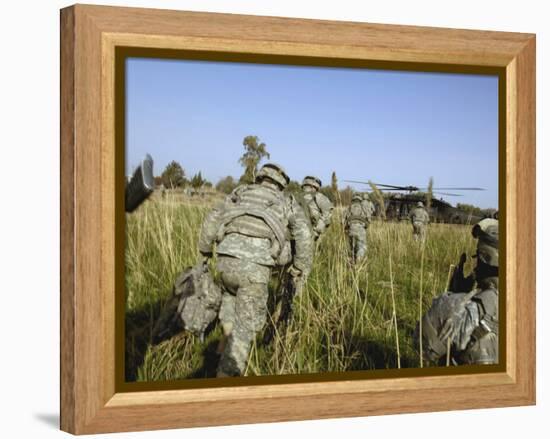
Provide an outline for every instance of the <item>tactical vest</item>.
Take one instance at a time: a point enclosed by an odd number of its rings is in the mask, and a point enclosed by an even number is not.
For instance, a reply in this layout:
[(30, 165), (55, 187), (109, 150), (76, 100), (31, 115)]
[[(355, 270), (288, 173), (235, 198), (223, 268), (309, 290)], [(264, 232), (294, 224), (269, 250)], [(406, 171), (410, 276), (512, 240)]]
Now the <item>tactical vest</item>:
[(363, 208), (362, 203), (355, 202), (350, 205), (348, 213), (347, 222), (350, 224), (354, 222), (358, 222), (362, 223), (366, 226), (368, 223), (368, 214)]
[(415, 208), (412, 212), (411, 216), (412, 218), (413, 223), (418, 223), (427, 224), (429, 221), (429, 216), (425, 210), (420, 208)]
[(231, 201), (225, 205), (225, 209), (220, 221), (219, 242), (226, 234), (236, 233), (251, 237), (271, 239), (272, 256), (277, 260), (287, 245), (288, 215), (286, 208), (286, 198), (283, 192), (263, 186), (254, 184), (237, 189), (231, 196)]

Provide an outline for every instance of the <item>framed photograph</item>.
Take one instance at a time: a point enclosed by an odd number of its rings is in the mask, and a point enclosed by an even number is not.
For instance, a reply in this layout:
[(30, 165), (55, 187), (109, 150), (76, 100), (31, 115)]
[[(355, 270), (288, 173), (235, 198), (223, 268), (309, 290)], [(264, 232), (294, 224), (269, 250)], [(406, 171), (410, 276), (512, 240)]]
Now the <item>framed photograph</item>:
[(61, 429), (78, 434), (535, 404), (535, 35), (526, 34), (78, 5), (61, 10)]

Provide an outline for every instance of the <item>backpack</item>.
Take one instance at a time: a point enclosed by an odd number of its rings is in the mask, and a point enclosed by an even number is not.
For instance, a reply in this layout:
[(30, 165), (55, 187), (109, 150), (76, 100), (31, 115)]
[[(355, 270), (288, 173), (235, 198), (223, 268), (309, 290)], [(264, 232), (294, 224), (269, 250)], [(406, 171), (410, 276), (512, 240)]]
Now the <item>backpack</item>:
[(173, 295), (179, 298), (179, 300), (176, 312), (181, 319), (184, 329), (198, 336), (202, 339), (207, 328), (214, 320), (217, 316), (219, 311), (222, 299), (222, 295), (220, 287), (216, 284), (206, 265), (201, 263), (193, 267), (188, 268), (182, 272), (175, 282), (173, 291)]

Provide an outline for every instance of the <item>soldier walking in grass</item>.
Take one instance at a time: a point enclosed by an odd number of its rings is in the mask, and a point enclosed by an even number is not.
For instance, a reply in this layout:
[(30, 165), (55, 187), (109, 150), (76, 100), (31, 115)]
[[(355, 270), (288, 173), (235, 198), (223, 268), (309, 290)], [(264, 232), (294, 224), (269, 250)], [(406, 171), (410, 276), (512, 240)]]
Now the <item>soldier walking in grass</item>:
[(364, 193), (363, 196), (363, 201), (362, 203), (364, 207), (368, 212), (369, 216), (372, 220), (372, 215), (374, 215), (376, 209), (374, 203), (371, 201), (368, 193)]
[(472, 235), (477, 239), (476, 264), (474, 271), (470, 276), (464, 277), (463, 270), (466, 254), (462, 255), (460, 263), (455, 269), (449, 291), (434, 299), (431, 307), (417, 326), (415, 333), (416, 342), (420, 345), (420, 327), (422, 343), (422, 355), (427, 362), (455, 364), (497, 364), (499, 356), (499, 345), (498, 341), (499, 327), (498, 307), (499, 297), (499, 280), (498, 276), (499, 264), (499, 244), (498, 221), (489, 217), (481, 221), (472, 228)]
[(312, 176), (307, 176), (303, 179), (302, 186), (304, 203), (308, 210), (309, 218), (311, 222), (313, 237), (316, 242), (330, 225), (333, 211), (333, 204), (324, 194), (319, 191), (322, 186), (321, 180), (319, 178)]
[(351, 204), (347, 210), (345, 217), (345, 228), (349, 241), (351, 252), (351, 259), (353, 264), (358, 264), (366, 256), (367, 248), (367, 229), (371, 219), (372, 212), (368, 204), (359, 193), (355, 193), (352, 198)]
[(294, 197), (283, 192), (290, 180), (281, 166), (266, 163), (259, 171), (254, 184), (238, 186), (222, 204), (213, 209), (204, 221), (199, 241), (199, 250), (204, 258), (211, 258), (215, 247), (217, 258), (216, 269), (220, 276), (222, 295), (219, 317), (223, 329), (224, 341), (220, 347), (222, 351), (217, 373), (220, 377), (242, 375), (245, 371), (251, 344), (266, 322), (268, 285), (273, 267), (290, 265), (289, 274), (297, 279), (306, 277), (311, 266), (313, 254), (313, 240), (305, 213)]
[(429, 215), (425, 208), (423, 202), (419, 201), (416, 206), (411, 212), (409, 216), (413, 227), (413, 237), (415, 241), (425, 242), (426, 236), (426, 230), (430, 220)]

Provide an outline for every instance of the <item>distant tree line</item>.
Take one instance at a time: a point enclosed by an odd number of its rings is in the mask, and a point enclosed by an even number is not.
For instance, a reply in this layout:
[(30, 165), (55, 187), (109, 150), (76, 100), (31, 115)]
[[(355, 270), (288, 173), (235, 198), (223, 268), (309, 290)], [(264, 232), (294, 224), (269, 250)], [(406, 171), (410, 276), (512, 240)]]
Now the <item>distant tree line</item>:
[(181, 164), (176, 161), (171, 161), (165, 168), (160, 176), (155, 177), (155, 184), (164, 186), (165, 188), (172, 189), (184, 187), (191, 187), (195, 189), (198, 189), (202, 187), (212, 187), (212, 184), (203, 177), (201, 171), (192, 176), (190, 179), (186, 178), (185, 172)]
[(496, 211), (496, 209), (490, 208), (483, 209), (473, 205), (464, 203), (457, 203), (456, 207), (459, 209), (476, 216), (482, 217), (492, 217), (493, 215)]

